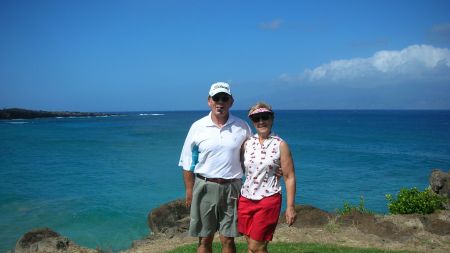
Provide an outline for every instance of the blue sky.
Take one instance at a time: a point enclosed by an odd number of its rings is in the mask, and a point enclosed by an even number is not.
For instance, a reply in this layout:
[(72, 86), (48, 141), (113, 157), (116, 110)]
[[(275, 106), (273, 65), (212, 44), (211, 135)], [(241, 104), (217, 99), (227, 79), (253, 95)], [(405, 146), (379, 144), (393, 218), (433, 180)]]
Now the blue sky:
[(450, 109), (450, 1), (425, 0), (315, 1), (163, 1), (29, 0), (0, 0), (0, 108), (16, 107), (47, 110), (102, 111), (207, 110), (207, 94), (211, 83), (218, 81), (230, 82), (235, 99), (234, 109), (246, 109), (255, 102), (261, 100), (271, 103), (275, 109)]

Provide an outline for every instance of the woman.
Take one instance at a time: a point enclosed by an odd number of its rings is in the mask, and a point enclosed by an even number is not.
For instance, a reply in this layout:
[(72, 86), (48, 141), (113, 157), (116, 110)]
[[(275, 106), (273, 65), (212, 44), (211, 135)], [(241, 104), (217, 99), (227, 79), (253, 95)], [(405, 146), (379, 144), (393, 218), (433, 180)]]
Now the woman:
[(252, 121), (257, 133), (246, 141), (241, 148), (241, 158), (246, 178), (245, 182), (241, 189), (241, 195), (238, 206), (238, 228), (239, 232), (245, 235), (248, 243), (248, 252), (267, 252), (267, 248), (268, 242), (272, 240), (275, 229), (278, 222), (282, 201), (280, 179), (275, 172), (280, 168), (285, 181), (287, 197), (286, 223), (291, 226), (295, 220), (296, 215), (295, 208), (295, 200), (296, 182), (292, 157), (287, 143), (277, 136), (272, 133), (272, 129), (274, 118), (274, 114), (270, 105), (260, 102), (250, 108), (248, 115)]

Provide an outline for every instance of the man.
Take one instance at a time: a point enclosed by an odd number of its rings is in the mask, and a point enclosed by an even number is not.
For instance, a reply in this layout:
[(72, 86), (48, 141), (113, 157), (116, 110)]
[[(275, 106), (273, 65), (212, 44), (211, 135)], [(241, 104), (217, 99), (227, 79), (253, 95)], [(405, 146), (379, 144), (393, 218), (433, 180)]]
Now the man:
[(191, 207), (189, 235), (200, 238), (197, 253), (211, 253), (213, 240), (215, 232), (219, 231), (220, 238), (222, 245), (222, 253), (236, 253), (234, 238), (239, 235), (237, 228), (237, 204), (241, 186), (242, 170), (240, 162), (240, 150), (242, 143), (252, 134), (249, 125), (244, 121), (230, 114), (229, 110), (232, 106), (234, 101), (229, 84), (222, 82), (213, 83), (209, 91), (208, 104), (211, 110), (209, 114), (193, 123), (187, 135), (178, 165), (183, 167), (183, 173), (186, 192), (186, 205)]

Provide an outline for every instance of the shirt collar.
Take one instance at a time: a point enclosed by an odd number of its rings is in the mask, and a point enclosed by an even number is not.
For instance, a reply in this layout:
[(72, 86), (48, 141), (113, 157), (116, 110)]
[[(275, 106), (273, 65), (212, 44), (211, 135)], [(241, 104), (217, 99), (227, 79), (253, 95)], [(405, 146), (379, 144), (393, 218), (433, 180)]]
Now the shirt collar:
[[(236, 120), (234, 116), (229, 111), (229, 116), (227, 122), (222, 126), (224, 127), (232, 123)], [(208, 117), (207, 127), (208, 126), (216, 126), (216, 125), (212, 120), (211, 116), (212, 112), (209, 112)]]
[[(271, 139), (274, 138), (279, 136), (272, 131), (267, 139)], [(255, 133), (253, 136), (253, 137), (258, 138), (258, 133)]]

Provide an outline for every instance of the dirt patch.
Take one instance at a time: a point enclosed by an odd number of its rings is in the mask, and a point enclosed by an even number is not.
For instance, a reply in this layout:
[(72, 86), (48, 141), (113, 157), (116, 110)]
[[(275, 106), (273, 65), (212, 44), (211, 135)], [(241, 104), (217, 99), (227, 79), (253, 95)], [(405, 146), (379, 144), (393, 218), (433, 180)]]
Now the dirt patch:
[(355, 226), (347, 226), (349, 227), (339, 226), (331, 230), (326, 227), (322, 229), (314, 228), (300, 228), (283, 226), (277, 229), (275, 236), (274, 241), (285, 242), (311, 242), (325, 244), (330, 244), (343, 246), (369, 248), (375, 248), (387, 250), (408, 250), (422, 252), (434, 252), (439, 253), (450, 252), (450, 236), (439, 236), (426, 232), (417, 233), (402, 240), (396, 240), (384, 238), (371, 233), (363, 233)]
[[(430, 215), (377, 215), (355, 212), (342, 216), (335, 215), (311, 206), (297, 206), (298, 219), (291, 228), (282, 223), (285, 218), (281, 218), (272, 242), (304, 242), (339, 245), (351, 247), (374, 248), (389, 250), (408, 250), (418, 252), (427, 252), (446, 253), (450, 251), (450, 211), (440, 211)], [(197, 238), (187, 237), (185, 232), (180, 234), (162, 234), (154, 235), (140, 241), (136, 241), (131, 249), (123, 253), (139, 253), (144, 252), (153, 253), (165, 252), (182, 245), (197, 243)], [(239, 237), (236, 242), (245, 242), (244, 237)], [(215, 241), (218, 242), (220, 238), (216, 237)]]
[[(355, 212), (344, 216), (338, 216), (310, 206), (297, 206), (298, 220), (290, 227), (283, 223), (284, 219), (282, 215), (272, 242), (305, 242), (337, 245), (350, 247), (375, 248), (387, 250), (408, 250), (418, 252), (426, 252), (445, 253), (450, 252), (450, 210), (440, 211), (430, 215), (375, 215)], [(123, 253), (154, 253), (165, 252), (186, 244), (194, 244), (198, 242), (197, 238), (187, 236), (188, 214), (182, 211), (170, 212), (175, 208), (181, 208), (182, 204), (168, 205), (166, 211), (150, 217), (153, 226), (158, 226), (160, 233), (151, 235), (141, 240), (135, 241), (130, 249), (121, 252)], [(43, 252), (65, 252), (69, 253), (76, 252), (94, 253), (99, 251), (78, 246), (68, 239), (49, 229), (38, 229), (25, 234), (17, 244), (14, 253)], [(245, 242), (244, 237), (238, 237), (236, 242)], [(215, 241), (220, 241), (217, 235)], [(166, 219), (166, 221), (159, 221), (159, 219)]]
[[(407, 237), (402, 240), (395, 240), (381, 237), (374, 234), (367, 233), (363, 233), (355, 226), (343, 226), (335, 223), (334, 225), (327, 225), (320, 228), (314, 227), (304, 228), (292, 227), (282, 224), (279, 225), (274, 236), (273, 242), (284, 242), (291, 243), (302, 242), (328, 244), (352, 247), (371, 248), (375, 248), (387, 250), (408, 250), (416, 252), (424, 252), (445, 253), (450, 252), (450, 235), (442, 236), (437, 235), (424, 231), (419, 232)], [(123, 253), (162, 253), (183, 245), (197, 243), (197, 238), (187, 237), (174, 237), (170, 238), (163, 236), (159, 236), (158, 238), (146, 239), (142, 241)], [(246, 241), (242, 236), (235, 241), (242, 242)], [(220, 239), (216, 236), (215, 240), (217, 243)]]
[[(388, 250), (407, 250), (423, 252), (450, 252), (450, 210), (443, 210), (427, 215), (414, 214), (410, 215), (377, 215), (355, 211), (345, 215), (337, 215), (309, 205), (299, 205), (295, 207), (297, 214), (297, 221), (290, 227), (286, 227), (284, 215), (281, 216), (273, 242), (310, 242), (331, 244), (354, 247), (370, 247)], [(186, 208), (183, 200), (176, 200), (153, 210), (149, 216), (149, 221), (152, 231), (163, 231), (163, 233), (149, 237), (141, 241), (137, 241), (127, 253), (142, 252), (164, 252), (184, 244), (197, 242), (196, 238), (186, 237), (189, 221), (189, 212)], [(431, 181), (441, 182), (441, 173)], [(236, 241), (245, 241), (242, 237)], [(439, 186), (446, 185), (440, 182)], [(218, 237), (215, 241), (219, 241)]]

